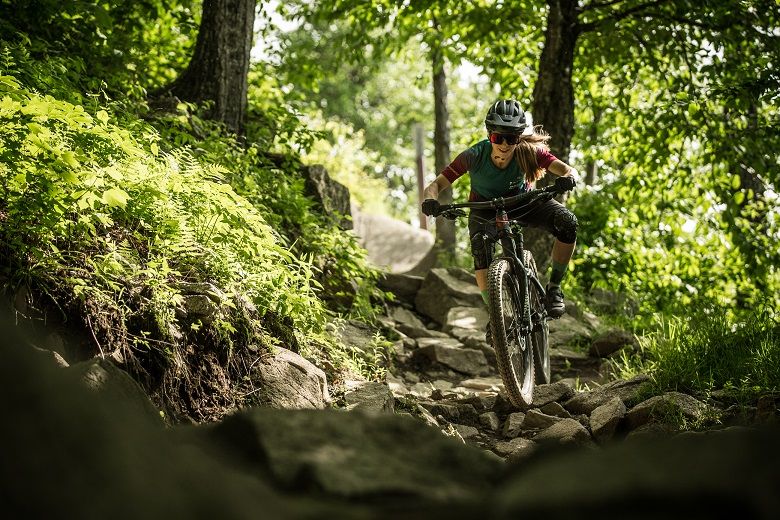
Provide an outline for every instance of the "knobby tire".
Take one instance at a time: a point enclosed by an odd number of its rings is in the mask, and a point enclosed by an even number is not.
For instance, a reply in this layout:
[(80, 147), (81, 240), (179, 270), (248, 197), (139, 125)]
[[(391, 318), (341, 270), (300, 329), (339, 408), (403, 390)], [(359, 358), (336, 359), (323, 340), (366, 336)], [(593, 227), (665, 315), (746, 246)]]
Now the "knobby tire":
[[(531, 337), (533, 348), (534, 371), (536, 384), (549, 384), (551, 377), (551, 369), (549, 349), (549, 330), (544, 302), (541, 293), (535, 284), (529, 282), (529, 295), (531, 316), (534, 328)], [(532, 275), (538, 279), (538, 273), (534, 258), (530, 251), (523, 250), (523, 262)]]
[[(523, 287), (514, 283), (510, 262), (505, 259), (497, 259), (490, 265), (488, 273), (489, 310), (498, 370), (501, 377), (510, 402), (517, 408), (527, 407), (532, 402), (534, 383), (534, 365), (530, 335), (522, 336), (516, 331), (529, 312), (528, 301), (522, 302)], [(526, 277), (521, 277), (518, 281), (526, 284)]]

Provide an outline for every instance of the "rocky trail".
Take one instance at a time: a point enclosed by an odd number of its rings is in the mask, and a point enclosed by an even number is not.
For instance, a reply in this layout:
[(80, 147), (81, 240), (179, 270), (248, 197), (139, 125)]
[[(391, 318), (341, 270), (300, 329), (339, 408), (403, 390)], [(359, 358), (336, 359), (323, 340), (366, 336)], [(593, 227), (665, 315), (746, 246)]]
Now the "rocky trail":
[[(516, 518), (521, 517), (692, 518), (774, 518), (780, 503), (776, 490), (780, 453), (777, 442), (777, 396), (767, 395), (752, 406), (673, 393), (650, 397), (648, 377), (612, 380), (604, 356), (617, 349), (634, 348), (634, 338), (623, 331), (605, 329), (596, 317), (570, 306), (568, 315), (551, 323), (553, 383), (537, 387), (531, 407), (516, 411), (504, 396), (484, 334), (484, 306), (466, 271), (434, 269), (424, 278), (391, 274), (383, 283), (399, 297), (381, 321), (392, 342), (385, 381), (328, 381), (323, 370), (294, 352), (282, 348), (257, 360), (253, 376), (258, 406), (246, 407), (212, 423), (165, 425), (158, 410), (136, 381), (109, 359), (94, 358), (70, 365), (51, 349), (32, 347), (9, 327), (0, 354), (0, 404), (7, 427), (0, 429), (0, 445), (7, 447), (0, 471), (4, 509), (19, 517), (148, 518), (193, 517), (256, 518), (259, 513), (274, 518)], [(335, 332), (358, 354), (376, 341), (375, 330), (357, 322), (344, 322)]]
[[(484, 337), (488, 316), (471, 274), (461, 268), (433, 269), (425, 278), (398, 274), (387, 275), (383, 284), (398, 297), (382, 321), (390, 336), (397, 338), (393, 343), (390, 367), (384, 383), (347, 381), (344, 407), (412, 415), (443, 432), (509, 460), (523, 459), (544, 443), (596, 446), (619, 439), (643, 436), (668, 436), (687, 431), (774, 420), (777, 416), (777, 401), (770, 396), (753, 408), (717, 401), (704, 402), (692, 396), (676, 392), (650, 397), (649, 377), (641, 375), (627, 381), (610, 377), (608, 358), (622, 349), (637, 348), (637, 339), (627, 331), (606, 328), (595, 314), (580, 311), (574, 302), (567, 302), (567, 315), (549, 322), (552, 372), (551, 384), (536, 386), (532, 406), (522, 410), (515, 409), (505, 396), (501, 380), (495, 369), (495, 353)], [(342, 339), (357, 346), (368, 341), (369, 332), (352, 322), (342, 330)]]

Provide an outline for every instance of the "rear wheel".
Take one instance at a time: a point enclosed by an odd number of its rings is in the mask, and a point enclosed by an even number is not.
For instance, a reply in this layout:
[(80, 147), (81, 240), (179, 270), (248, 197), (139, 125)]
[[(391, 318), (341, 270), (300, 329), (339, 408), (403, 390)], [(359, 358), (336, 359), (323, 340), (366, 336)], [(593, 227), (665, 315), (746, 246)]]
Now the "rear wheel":
[[(530, 335), (525, 335), (520, 331), (527, 320), (528, 307), (526, 303), (524, 311), (521, 297), (522, 288), (517, 286), (509, 261), (504, 259), (498, 259), (491, 264), (488, 274), (489, 309), (493, 338), (493, 345), (496, 351), (497, 367), (503, 381), (510, 403), (520, 408), (531, 404), (534, 385), (534, 368)], [(525, 281), (524, 276), (521, 281)]]
[[(551, 373), (550, 356), (548, 342), (549, 330), (546, 311), (543, 298), (539, 289), (534, 283), (529, 280), (529, 301), (532, 326), (531, 342), (533, 346), (533, 355), (535, 379), (535, 384), (546, 384), (550, 383)], [(524, 264), (531, 274), (538, 279), (538, 274), (536, 264), (531, 252), (526, 250), (523, 254)]]

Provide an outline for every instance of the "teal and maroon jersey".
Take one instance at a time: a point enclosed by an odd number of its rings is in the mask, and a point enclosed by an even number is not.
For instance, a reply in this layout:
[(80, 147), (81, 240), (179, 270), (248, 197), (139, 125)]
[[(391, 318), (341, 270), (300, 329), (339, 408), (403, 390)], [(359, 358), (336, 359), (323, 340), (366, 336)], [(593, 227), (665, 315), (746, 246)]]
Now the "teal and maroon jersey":
[[(441, 173), (451, 183), (466, 173), (470, 171), (471, 191), (468, 201), (482, 201), (526, 191), (530, 188), (514, 155), (508, 165), (503, 169), (498, 168), (491, 160), (492, 144), (486, 139), (472, 146), (458, 155)], [(552, 153), (542, 148), (537, 148), (537, 161), (540, 168), (546, 169), (551, 163), (557, 159)]]

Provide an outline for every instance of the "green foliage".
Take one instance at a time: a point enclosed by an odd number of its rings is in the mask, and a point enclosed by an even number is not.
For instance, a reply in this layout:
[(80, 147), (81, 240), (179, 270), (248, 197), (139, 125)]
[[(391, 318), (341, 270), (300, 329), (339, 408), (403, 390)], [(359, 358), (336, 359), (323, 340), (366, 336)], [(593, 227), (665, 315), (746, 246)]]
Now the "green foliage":
[(702, 306), (699, 311), (686, 318), (677, 317), (665, 318), (658, 314), (657, 330), (645, 336), (640, 342), (641, 350), (635, 354), (623, 353), (615, 364), (621, 374), (627, 376), (640, 372), (651, 374), (658, 392), (674, 390), (705, 394), (722, 389), (731, 390), (744, 397), (755, 397), (761, 393), (777, 391), (780, 387), (780, 320), (774, 311), (766, 308), (738, 319), (730, 317), (728, 310), (715, 306)]
[(4, 40), (21, 44), (37, 59), (65, 56), (75, 68), (58, 72), (68, 75), (72, 81), (79, 84), (82, 91), (98, 92), (102, 90), (143, 97), (146, 89), (160, 86), (170, 80), (185, 66), (197, 32), (196, 16), (201, 3), (190, 0), (145, 0), (140, 2), (123, 0), (109, 4), (91, 0), (71, 0), (64, 3), (57, 0), (1, 0), (0, 5), (0, 37)]
[(216, 164), (199, 163), (186, 148), (169, 153), (160, 151), (156, 133), (148, 127), (143, 146), (125, 129), (115, 126), (106, 110), (90, 115), (82, 107), (25, 91), (11, 76), (3, 76), (4, 96), (0, 102), (2, 125), (2, 156), (4, 233), (2, 246), (14, 261), (4, 272), (15, 283), (36, 281), (52, 290), (63, 279), (76, 298), (112, 300), (117, 311), (124, 312), (121, 295), (143, 285), (159, 291), (147, 302), (164, 332), (173, 320), (173, 310), (180, 301), (174, 288), (177, 281), (208, 280), (227, 290), (228, 300), (240, 294), (252, 300), (261, 312), (269, 311), (295, 316), (300, 330), (316, 332), (322, 324), (324, 310), (313, 293), (312, 264), (294, 256), (254, 206), (223, 181), (228, 170)]
[[(320, 214), (305, 195), (293, 144), (312, 142), (314, 137), (294, 114), (277, 105), (278, 89), (272, 82), (254, 90), (252, 144), (242, 146), (212, 123), (199, 118), (199, 108), (183, 104), (167, 115), (149, 113), (144, 104), (109, 101), (106, 95), (79, 94), (78, 72), (84, 65), (80, 57), (35, 59), (23, 45), (0, 43), (0, 256), (6, 259), (0, 276), (5, 290), (27, 286), (61, 308), (66, 315), (83, 318), (104, 353), (118, 355), (142, 374), (164, 370), (169, 386), (194, 377), (182, 347), (189, 341), (216, 348), (203, 359), (207, 372), (225, 370), (224, 376), (239, 384), (248, 367), (240, 359), (252, 352), (279, 344), (299, 349), (310, 358), (328, 359), (333, 371), (351, 370), (354, 363), (324, 328), (336, 311), (371, 320), (379, 293), (374, 287), (378, 273), (369, 267), (354, 237)], [(206, 281), (214, 313), (202, 319), (188, 313), (186, 287)], [(220, 406), (236, 406), (223, 395), (206, 398), (221, 401)], [(341, 287), (349, 287), (350, 294), (337, 294)], [(221, 368), (209, 361), (215, 355)]]

